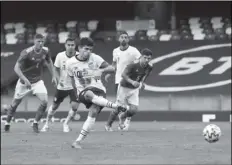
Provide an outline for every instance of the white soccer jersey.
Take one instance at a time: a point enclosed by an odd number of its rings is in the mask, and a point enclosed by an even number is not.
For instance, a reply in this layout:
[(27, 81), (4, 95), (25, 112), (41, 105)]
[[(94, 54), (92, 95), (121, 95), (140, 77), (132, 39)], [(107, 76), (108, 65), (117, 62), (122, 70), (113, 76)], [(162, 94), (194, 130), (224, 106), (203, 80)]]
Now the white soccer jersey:
[(104, 61), (104, 59), (98, 55), (92, 53), (89, 58), (88, 61), (82, 61), (78, 60), (76, 56), (73, 57), (67, 61), (68, 73), (69, 75), (74, 77), (76, 88), (80, 90), (82, 88), (91, 87), (95, 87), (100, 89), (106, 92), (106, 90), (102, 82), (100, 77), (93, 77), (92, 72), (94, 70), (95, 70), (99, 69), (101, 65)]
[[(66, 55), (66, 51), (64, 51), (59, 53), (58, 53), (55, 60), (54, 66), (60, 69), (60, 76), (59, 83), (57, 87), (57, 89), (62, 90), (69, 90), (73, 89), (70, 77), (68, 76), (67, 69), (66, 61), (71, 58)], [(63, 84), (63, 86), (62, 86), (59, 84)]]
[(132, 46), (129, 46), (126, 50), (122, 51), (121, 49), (120, 51), (120, 47), (115, 48), (113, 51), (113, 62), (116, 62), (116, 69), (115, 80), (115, 84), (119, 84), (119, 83), (121, 80), (121, 76), (123, 72), (127, 65), (132, 63), (133, 62), (141, 56), (141, 54), (138, 50), (138, 49)]

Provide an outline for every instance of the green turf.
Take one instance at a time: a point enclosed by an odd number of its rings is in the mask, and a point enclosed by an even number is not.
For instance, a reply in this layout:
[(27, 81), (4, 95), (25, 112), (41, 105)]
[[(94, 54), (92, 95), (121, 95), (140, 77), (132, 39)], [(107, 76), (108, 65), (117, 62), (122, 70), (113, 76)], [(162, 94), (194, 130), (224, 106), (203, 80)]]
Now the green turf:
[(104, 123), (97, 122), (95, 129), (84, 141), (82, 150), (72, 149), (70, 145), (72, 141), (76, 139), (83, 123), (71, 123), (73, 131), (69, 133), (63, 133), (61, 123), (53, 124), (52, 130), (46, 133), (34, 134), (29, 124), (12, 124), (12, 128), (10, 133), (3, 133), (3, 123), (1, 129), (1, 164), (86, 164), (212, 164), (231, 164), (231, 127), (230, 123), (215, 123), (222, 129), (222, 136), (219, 142), (212, 144), (207, 143), (203, 138), (202, 131), (206, 123), (202, 123), (198, 122), (194, 123), (181, 122), (183, 123), (167, 122), (149, 122), (132, 122), (131, 128), (129, 132), (121, 132), (117, 131), (113, 132), (104, 132)]

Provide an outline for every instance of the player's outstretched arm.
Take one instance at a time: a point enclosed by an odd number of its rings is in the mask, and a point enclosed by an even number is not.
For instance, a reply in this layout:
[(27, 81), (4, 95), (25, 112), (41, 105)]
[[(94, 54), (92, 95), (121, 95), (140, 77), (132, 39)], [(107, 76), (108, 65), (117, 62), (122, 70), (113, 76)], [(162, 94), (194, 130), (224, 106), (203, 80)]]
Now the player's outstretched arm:
[(27, 57), (27, 52), (25, 50), (21, 52), (20, 55), (20, 56), (17, 61), (15, 65), (14, 70), (15, 72), (22, 81), (24, 81), (24, 83), (29, 84), (31, 83), (29, 81), (23, 73), (21, 68), (22, 68), (23, 63), (24, 65), (25, 60)]
[(105, 72), (109, 73), (107, 72), (111, 73), (115, 71), (115, 67), (113, 65), (109, 65), (105, 60), (101, 65), (100, 67), (101, 71), (105, 73)]
[(57, 77), (53, 63), (51, 57), (49, 53), (46, 59), (45, 64), (47, 67), (52, 76), (52, 82), (55, 83), (56, 86), (58, 82), (57, 80)]

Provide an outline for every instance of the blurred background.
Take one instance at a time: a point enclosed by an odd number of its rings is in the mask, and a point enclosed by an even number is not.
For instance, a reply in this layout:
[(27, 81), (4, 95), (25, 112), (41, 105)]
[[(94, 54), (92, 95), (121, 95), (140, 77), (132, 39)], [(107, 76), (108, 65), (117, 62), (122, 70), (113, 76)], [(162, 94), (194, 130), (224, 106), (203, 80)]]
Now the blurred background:
[[(40, 2), (1, 2), (1, 98), (2, 104), (9, 104), (13, 95), (15, 85), (17, 78), (13, 70), (14, 65), (18, 57), (21, 50), (33, 44), (33, 37), (36, 33), (40, 33), (46, 36), (46, 44), (52, 51), (53, 61), (58, 52), (64, 50), (64, 43), (67, 37), (74, 37), (78, 39), (82, 37), (92, 37), (96, 42), (95, 52), (99, 54), (108, 62), (112, 63), (112, 50), (118, 46), (117, 39), (118, 33), (122, 30), (126, 30), (131, 38), (131, 45), (135, 46), (139, 49), (147, 47), (153, 50), (156, 58), (164, 55), (170, 53), (202, 46), (209, 45), (222, 44), (222, 47), (215, 49), (206, 49), (190, 54), (192, 56), (206, 56), (212, 58), (213, 62), (206, 68), (196, 73), (184, 76), (172, 75), (161, 76), (160, 72), (181, 59), (181, 56), (153, 67), (155, 71), (147, 80), (147, 84), (154, 86), (173, 87), (199, 85), (216, 82), (224, 80), (231, 80), (231, 61), (229, 64), (230, 68), (221, 74), (209, 74), (210, 71), (222, 65), (219, 60), (222, 56), (231, 57), (231, 1), (213, 2), (206, 1), (184, 2), (173, 2), (160, 1), (152, 2), (133, 2), (129, 1), (109, 2)], [(186, 111), (231, 111), (231, 82), (223, 86), (176, 92), (172, 91), (152, 91), (148, 89), (141, 93), (140, 107), (141, 111), (145, 110), (152, 111), (167, 111), (171, 110)], [(25, 111), (32, 110), (37, 104), (35, 97), (29, 96), (18, 109)], [(45, 70), (44, 79), (50, 96), (49, 101), (51, 103), (55, 88), (52, 86), (49, 73)], [(115, 94), (113, 82), (106, 84), (109, 98), (115, 100)], [(60, 109), (67, 111), (68, 99), (61, 105)]]

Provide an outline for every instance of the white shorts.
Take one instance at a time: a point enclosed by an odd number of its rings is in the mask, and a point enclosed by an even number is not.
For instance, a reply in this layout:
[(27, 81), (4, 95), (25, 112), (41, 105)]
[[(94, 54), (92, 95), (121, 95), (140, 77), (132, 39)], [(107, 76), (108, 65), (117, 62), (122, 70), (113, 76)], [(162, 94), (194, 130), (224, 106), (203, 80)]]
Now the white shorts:
[(123, 104), (131, 104), (137, 106), (139, 106), (139, 88), (134, 89), (123, 87), (119, 85), (118, 87), (117, 96), (117, 102)]
[(31, 92), (34, 94), (47, 94), (47, 90), (44, 84), (43, 80), (41, 80), (37, 82), (32, 84), (31, 89), (26, 88), (26, 85), (23, 84), (19, 81), (21, 80), (18, 80), (16, 85), (14, 97), (16, 99), (21, 99)]

